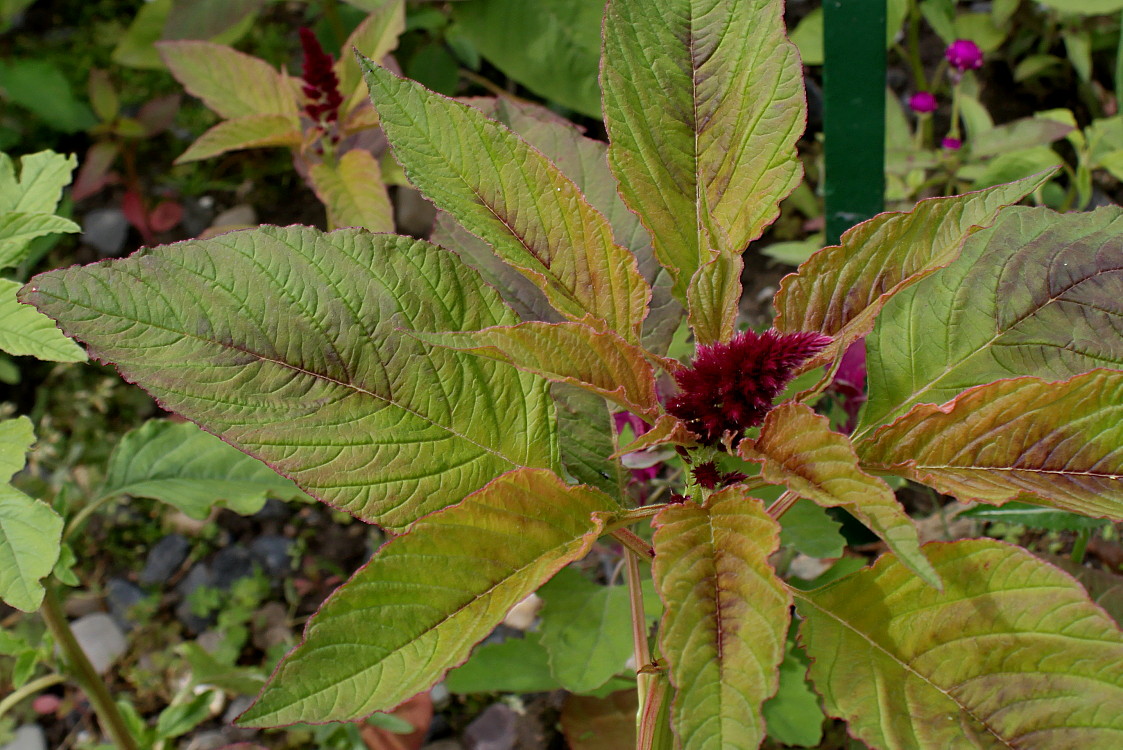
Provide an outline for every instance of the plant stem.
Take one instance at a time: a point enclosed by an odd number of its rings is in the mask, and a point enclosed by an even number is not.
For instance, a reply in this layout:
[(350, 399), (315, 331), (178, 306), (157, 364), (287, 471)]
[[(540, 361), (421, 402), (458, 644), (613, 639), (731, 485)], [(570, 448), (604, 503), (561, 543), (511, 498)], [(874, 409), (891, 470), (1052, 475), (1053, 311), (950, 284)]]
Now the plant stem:
[(1085, 554), (1092, 535), (1092, 529), (1085, 528), (1077, 530), (1077, 535), (1071, 555), (1071, 561), (1076, 564), (1083, 564)]
[(640, 703), (637, 732), (637, 750), (662, 750), (674, 747), (675, 743), (670, 724), (670, 706), (672, 694), (667, 676), (658, 672), (647, 675), (651, 680), (650, 688), (645, 700)]
[(799, 497), (798, 495), (790, 490), (786, 490), (767, 510), (767, 514), (777, 520), (795, 504)]
[(628, 551), (633, 554), (638, 555), (649, 561), (653, 558), (655, 553), (651, 546), (644, 540), (633, 532), (625, 528), (618, 528), (610, 532), (611, 536), (623, 544)]
[(651, 675), (642, 671), (649, 665), (651, 658), (649, 649), (646, 619), (643, 603), (639, 565), (636, 554), (628, 550), (625, 554), (625, 577), (628, 589), (633, 634), (634, 656), (637, 672), (637, 691), (640, 707), (644, 704), (650, 685)]
[(71, 629), (53, 588), (48, 586), (40, 612), (51, 634), (62, 653), (74, 678), (90, 700), (102, 726), (113, 744), (120, 750), (139, 750), (105, 684), (79, 645)]
[(76, 513), (66, 526), (63, 536), (64, 541), (70, 539), (88, 518), (116, 495), (110, 494), (101, 497), (89, 503)]
[(64, 675), (55, 673), (43, 676), (29, 682), (0, 700), (0, 718), (20, 702), (26, 698), (44, 689), (67, 680)]

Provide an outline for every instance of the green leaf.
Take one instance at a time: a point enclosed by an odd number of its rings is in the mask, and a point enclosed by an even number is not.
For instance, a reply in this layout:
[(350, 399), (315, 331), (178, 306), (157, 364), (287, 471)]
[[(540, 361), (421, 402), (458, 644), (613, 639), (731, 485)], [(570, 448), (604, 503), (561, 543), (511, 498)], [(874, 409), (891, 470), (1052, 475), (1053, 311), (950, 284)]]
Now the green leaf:
[(112, 53), (113, 62), (125, 66), (148, 69), (162, 70), (165, 66), (154, 45), (161, 37), (164, 26), (172, 10), (172, 0), (152, 0), (141, 5), (128, 28), (119, 40)]
[(877, 426), (894, 421), (920, 403), (945, 403), (968, 388), (1017, 375), (1060, 380), (1098, 367), (1123, 367), (1123, 340), (1109, 332), (1123, 330), (1123, 313), (1118, 304), (1118, 257), (1108, 250), (1123, 240), (1123, 209), (1108, 207), (1091, 213), (1057, 214), (1047, 209), (1016, 208), (1005, 211), (995, 226), (967, 242), (957, 262), (894, 298), (886, 307), (873, 333), (867, 338), (869, 398), (854, 437), (863, 437)]
[(380, 61), (398, 46), (398, 39), (405, 28), (405, 0), (372, 0), (368, 9), (370, 14), (356, 27), (342, 47), (343, 52), (334, 67), (345, 102), (341, 109), (342, 113), (349, 113), (358, 105), (367, 100), (367, 92), (358, 63), (351, 51), (355, 50), (374, 61)]
[(455, 503), (499, 474), (519, 466), (554, 467), (557, 462), (553, 417), (544, 380), (478, 357), (427, 346), (407, 335), (409, 331), (472, 330), (517, 322), (495, 293), (450, 253), (418, 240), (351, 229), (325, 234), (306, 228), (265, 227), (160, 247), (124, 260), (52, 272), (36, 277), (20, 294), (62, 323), (63, 329), (87, 342), (94, 357), (115, 363), (128, 381), (139, 383), (163, 403), (297, 482), (309, 494), (368, 521), (401, 529), (422, 515)]
[(299, 130), (297, 122), (298, 110), (297, 83), (261, 60), (224, 45), (201, 41), (167, 41), (156, 44), (160, 54), (172, 74), (190, 94), (199, 98), (211, 109), (223, 117), (229, 119), (260, 115), (276, 115), (290, 118)]
[(1054, 555), (1039, 555), (1049, 562), (1072, 575), (1085, 589), (1092, 601), (1098, 605), (1119, 625), (1123, 624), (1123, 576), (1103, 570), (1087, 567), (1076, 563), (1068, 558)]
[(976, 157), (996, 156), (1006, 152), (1046, 145), (1062, 139), (1076, 128), (1072, 125), (1045, 117), (1025, 117), (993, 128), (981, 134), (970, 142), (971, 156)]
[(777, 690), (777, 668), (783, 659), (791, 598), (767, 561), (778, 546), (779, 525), (766, 514), (759, 500), (747, 496), (735, 486), (713, 494), (703, 508), (691, 502), (666, 507), (655, 519), (653, 575), (666, 609), (659, 630), (660, 650), (670, 666), (670, 679), (676, 690), (671, 719), (676, 735), (686, 748), (756, 748), (764, 737), (761, 704)]
[(473, 644), (485, 637), (514, 606), (571, 561), (582, 558), (603, 529), (605, 512), (619, 507), (603, 493), (580, 486), (570, 488), (547, 470), (518, 470), (505, 474), (457, 505), (420, 519), (408, 533), (391, 541), (333, 595), (308, 624), (303, 643), (282, 662), (256, 703), (239, 720), (245, 726), (267, 726), (303, 721), (353, 720), (377, 710), (386, 710), (434, 684), (451, 667), (466, 660)]
[(1000, 208), (1016, 202), (1045, 182), (1049, 175), (1039, 175), (1011, 184), (954, 197), (921, 200), (911, 212), (882, 213), (844, 232), (840, 244), (824, 248), (783, 280), (775, 300), (777, 312), (773, 325), (780, 332), (815, 331), (835, 337), (834, 343), (803, 367), (808, 370), (840, 356), (849, 345), (870, 331), (879, 312), (890, 298), (956, 259), (966, 238), (994, 221)]
[(629, 344), (613, 332), (600, 332), (580, 323), (555, 323), (528, 322), (508, 327), (495, 327), (479, 331), (452, 333), (419, 333), (415, 336), (425, 342), (500, 361), (557, 382), (561, 382), (590, 390), (651, 421), (655, 420), (662, 410), (656, 391), (655, 373), (641, 349)]
[(742, 294), (741, 275), (743, 268), (743, 261), (740, 255), (722, 252), (700, 267), (691, 280), (687, 292), (689, 320), (697, 345), (707, 345), (731, 339), (734, 333)]
[(577, 482), (595, 487), (614, 497), (619, 497), (621, 487), (626, 484), (621, 467), (609, 458), (615, 450), (613, 422), (604, 399), (588, 391), (556, 382), (551, 388), (551, 393), (556, 404), (559, 440), (562, 464)]
[(31, 307), (18, 302), (15, 295), (22, 283), (0, 278), (0, 350), (16, 356), (29, 355), (41, 360), (65, 362), (79, 362), (87, 360), (85, 353), (77, 344), (65, 337), (52, 320)]
[(519, 136), (471, 107), (426, 90), (420, 84), (400, 78), (364, 59), (361, 63), (374, 102), (395, 155), (412, 183), (429, 199), (494, 248), (497, 254), (537, 284), (557, 310), (571, 320), (614, 330), (630, 341), (637, 340), (651, 293), (630, 252), (614, 243), (608, 220), (585, 201), (577, 186)]
[(5, 482), (24, 467), (26, 452), (35, 441), (30, 420), (22, 418), (0, 421), (0, 479), (5, 483), (0, 483), (0, 598), (9, 605), (26, 612), (34, 612), (40, 605), (45, 594), (40, 579), (49, 574), (58, 558), (63, 521), (47, 504), (29, 497)]
[(842, 555), (846, 542), (839, 532), (841, 524), (829, 516), (823, 508), (804, 498), (800, 498), (780, 519), (782, 527), (780, 539), (782, 545), (789, 546), (806, 555), (817, 558), (836, 558)]
[(1011, 501), (999, 507), (980, 505), (958, 513), (956, 518), (969, 518), (985, 522), (994, 522), (1015, 525), (1022, 525), (1032, 528), (1053, 531), (1074, 531), (1099, 528), (1108, 524), (1108, 520), (1092, 518), (1077, 514), (1023, 502)]
[(309, 175), (312, 187), (327, 209), (330, 229), (352, 226), (361, 227), (373, 232), (392, 232), (394, 228), (393, 208), (383, 182), (379, 164), (371, 153), (365, 149), (357, 148), (346, 152), (334, 163), (323, 161), (309, 167)]
[(1114, 748), (1123, 732), (1123, 713), (1104, 708), (1123, 704), (1123, 634), (1070, 577), (1020, 549), (987, 539), (928, 545), (924, 548), (946, 585), (942, 594), (916, 580), (892, 555), (883, 556), (874, 567), (815, 591), (795, 594), (798, 611), (805, 619), (800, 635), (812, 660), (810, 675), (830, 715), (845, 718), (850, 732), (871, 746), (891, 750), (942, 750), (952, 748)]
[(23, 259), (28, 243), (35, 237), (58, 232), (78, 232), (82, 229), (72, 221), (54, 215), (63, 189), (70, 181), (77, 162), (75, 155), (66, 156), (48, 151), (22, 156), (18, 180), (13, 162), (7, 154), (0, 153), (0, 269), (19, 264)]
[(252, 148), (276, 146), (298, 146), (302, 138), (298, 119), (287, 115), (264, 114), (240, 117), (220, 122), (205, 132), (182, 154), (175, 161), (176, 165), (209, 158), (230, 151)]
[(250, 23), (259, 10), (266, 4), (266, 0), (175, 0), (164, 27), (164, 38), (178, 40), (197, 40), (212, 39), (226, 33), (230, 33), (243, 24)]
[(195, 642), (185, 642), (176, 647), (176, 651), (186, 659), (191, 669), (191, 686), (208, 685), (238, 694), (255, 694), (259, 692), (265, 680), (256, 670), (246, 667), (230, 666), (219, 661)]
[(548, 652), (541, 643), (538, 633), (528, 632), (524, 638), (510, 638), (500, 643), (487, 643), (477, 646), (466, 663), (450, 671), (444, 683), (451, 693), (462, 694), (501, 692), (520, 693), (547, 692), (559, 689), (561, 685), (550, 672)]
[(172, 704), (160, 712), (155, 729), (156, 738), (166, 739), (180, 736), (190, 731), (210, 717), (211, 713), (211, 705), (214, 701), (215, 695), (214, 690), (208, 690), (191, 697), (186, 703)]
[(1031, 377), (1008, 379), (970, 389), (942, 407), (923, 403), (858, 445), (864, 466), (899, 474), (962, 499), (998, 505), (1014, 500), (1032, 502), (1086, 515), (1123, 520), (1123, 372), (1098, 370), (1060, 382), (1050, 382)]
[(191, 518), (204, 519), (213, 506), (221, 504), (242, 515), (250, 515), (260, 510), (269, 496), (288, 500), (309, 498), (291, 481), (279, 475), (267, 466), (190, 423), (177, 423), (164, 420), (151, 420), (123, 437), (110, 456), (105, 483), (99, 492), (103, 498), (121, 494), (155, 499), (173, 505)]
[(474, 44), (480, 53), (506, 75), (538, 94), (591, 117), (600, 119), (600, 92), (596, 83), (600, 58), (600, 34), (604, 3), (600, 0), (539, 0), (531, 4), (520, 0), (475, 0), (469, 3), (456, 3), (452, 8), (452, 16), (458, 30)]
[(831, 431), (826, 417), (817, 414), (805, 404), (786, 402), (769, 412), (756, 439), (745, 439), (738, 445), (738, 453), (742, 458), (762, 464), (762, 476), (768, 482), (785, 485), (790, 490), (825, 507), (842, 507), (860, 520), (888, 544), (918, 576), (931, 586), (939, 587), (940, 581), (921, 551), (915, 526), (898, 503), (892, 490), (884, 481), (861, 470), (853, 447), (844, 435)]
[(822, 725), (824, 717), (818, 697), (807, 682), (805, 676), (808, 669), (808, 663), (801, 650), (792, 647), (791, 640), (779, 669), (779, 687), (775, 695), (762, 706), (769, 738), (786, 746), (818, 747), (822, 740)]
[(44, 59), (15, 58), (7, 57), (0, 61), (0, 89), (3, 93), (2, 99), (31, 111), (46, 125), (53, 130), (65, 133), (75, 133), (97, 125), (97, 120), (88, 105), (76, 96), (65, 74), (55, 62)]
[(798, 184), (802, 170), (794, 147), (804, 128), (805, 108), (802, 72), (796, 49), (785, 37), (781, 5), (767, 0), (721, 3), (710, 0), (667, 0), (656, 11), (646, 0), (611, 0), (605, 14), (602, 80), (606, 126), (610, 137), (609, 159), (624, 199), (651, 231), (658, 260), (672, 273), (677, 298), (684, 301), (689, 280), (719, 251), (737, 255), (778, 216), (778, 203)]
[(587, 693), (601, 686), (624, 668), (633, 650), (628, 590), (624, 585), (606, 586), (595, 584), (575, 569), (569, 568), (561, 571), (538, 592), (545, 604), (541, 613), (540, 640), (549, 653), (552, 673), (564, 689), (577, 693)]

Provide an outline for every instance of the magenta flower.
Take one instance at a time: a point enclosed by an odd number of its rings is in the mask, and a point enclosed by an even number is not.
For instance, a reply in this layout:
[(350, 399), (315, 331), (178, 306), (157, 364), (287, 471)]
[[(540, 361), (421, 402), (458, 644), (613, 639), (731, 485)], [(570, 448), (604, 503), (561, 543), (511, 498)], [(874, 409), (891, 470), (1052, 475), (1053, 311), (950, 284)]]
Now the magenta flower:
[(305, 111), (310, 119), (319, 124), (337, 122), (339, 114), (339, 109), (343, 102), (339, 87), (339, 82), (333, 68), (333, 57), (324, 51), (314, 33), (309, 28), (300, 28), (299, 33), (304, 56), (302, 76), (304, 82), (302, 88), (306, 98)]
[(713, 460), (698, 465), (692, 469), (692, 475), (696, 483), (703, 488), (710, 489), (727, 486), (746, 479), (747, 475), (740, 472), (720, 472)]
[(913, 93), (908, 101), (909, 107), (915, 112), (919, 114), (928, 114), (934, 112), (938, 109), (938, 102), (936, 98), (932, 93), (924, 91)]
[(668, 400), (667, 411), (680, 419), (707, 444), (718, 444), (726, 433), (738, 438), (746, 428), (759, 425), (793, 375), (793, 370), (828, 345), (831, 338), (812, 332), (783, 334), (770, 330), (760, 334), (750, 331), (739, 334), (729, 342), (700, 347), (692, 365), (677, 372), (674, 379), (682, 391)]
[(975, 43), (969, 40), (959, 39), (950, 44), (946, 49), (945, 56), (949, 63), (960, 72), (977, 69), (983, 65), (983, 53)]
[(951, 137), (944, 137), (941, 144), (944, 149), (950, 151), (958, 151), (962, 146), (962, 142), (960, 139)]
[(843, 408), (848, 416), (848, 421), (842, 428), (843, 433), (850, 434), (856, 425), (858, 413), (862, 405), (867, 399), (865, 388), (867, 375), (866, 364), (866, 350), (864, 338), (848, 346), (834, 378), (827, 391), (839, 394)]

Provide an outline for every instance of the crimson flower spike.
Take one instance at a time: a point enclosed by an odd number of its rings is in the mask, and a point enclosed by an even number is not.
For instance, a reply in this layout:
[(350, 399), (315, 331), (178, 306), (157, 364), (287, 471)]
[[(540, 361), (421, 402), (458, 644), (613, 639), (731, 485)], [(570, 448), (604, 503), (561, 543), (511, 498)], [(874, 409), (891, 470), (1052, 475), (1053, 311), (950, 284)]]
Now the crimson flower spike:
[(337, 122), (343, 100), (339, 88), (339, 82), (333, 68), (334, 62), (332, 56), (325, 52), (312, 30), (304, 26), (299, 32), (303, 52), (302, 89), (306, 98), (305, 111), (309, 118), (321, 125)]
[(735, 438), (740, 437), (746, 429), (759, 425), (773, 405), (773, 401), (792, 379), (794, 369), (822, 350), (831, 342), (831, 338), (814, 332), (782, 334), (773, 329), (759, 334), (749, 330), (739, 334), (729, 342), (700, 347), (692, 364), (674, 375), (681, 392), (667, 401), (667, 411), (680, 419), (708, 445), (717, 445), (728, 432)]

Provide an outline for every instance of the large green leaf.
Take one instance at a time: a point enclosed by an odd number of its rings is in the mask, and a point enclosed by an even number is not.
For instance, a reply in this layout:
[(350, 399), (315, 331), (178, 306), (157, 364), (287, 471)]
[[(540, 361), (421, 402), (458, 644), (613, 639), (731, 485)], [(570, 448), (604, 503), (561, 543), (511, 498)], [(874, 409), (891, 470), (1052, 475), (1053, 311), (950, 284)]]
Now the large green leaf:
[(409, 330), (471, 330), (517, 322), (495, 293), (452, 254), (419, 240), (349, 229), (324, 234), (311, 229), (265, 227), (157, 248), (121, 261), (56, 271), (36, 277), (20, 294), (87, 343), (93, 356), (116, 364), (126, 379), (140, 384), (164, 404), (289, 477), (315, 497), (370, 521), (401, 528), (424, 514), (452, 504), (501, 473), (517, 466), (554, 467), (557, 462), (553, 419), (544, 380), (477, 357), (425, 345), (408, 335)]
[(346, 152), (335, 161), (326, 161), (310, 166), (309, 175), (313, 189), (327, 209), (329, 224), (332, 229), (353, 226), (362, 227), (373, 232), (392, 232), (394, 228), (393, 208), (383, 181), (379, 164), (370, 151), (358, 148)]
[(853, 447), (845, 436), (830, 430), (827, 418), (817, 414), (807, 405), (789, 401), (768, 412), (757, 439), (745, 439), (737, 446), (741, 458), (762, 464), (762, 476), (767, 481), (785, 486), (794, 492), (825, 507), (842, 507), (859, 519), (887, 543), (917, 575), (933, 586), (939, 586), (939, 580), (921, 551), (915, 526), (898, 503), (892, 490), (884, 481), (861, 470)]
[(1123, 693), (1123, 634), (1073, 579), (1024, 551), (989, 539), (926, 545), (925, 551), (946, 584), (942, 594), (918, 581), (890, 554), (873, 567), (811, 592), (795, 592), (798, 611), (805, 619), (800, 635), (813, 661), (810, 674), (830, 713), (848, 720), (850, 731), (872, 747), (888, 750), (945, 750), (949, 748), (1013, 748), (1039, 750), (1118, 747), (1123, 739)]
[(436, 682), (450, 668), (466, 660), (473, 645), (486, 636), (514, 606), (572, 560), (582, 558), (602, 530), (605, 514), (618, 506), (604, 494), (582, 486), (570, 487), (546, 470), (517, 470), (502, 476), (457, 505), (421, 519), (408, 533), (391, 541), (330, 598), (309, 623), (302, 643), (282, 662), (256, 703), (239, 720), (247, 726), (268, 726), (302, 721), (353, 720), (377, 710), (388, 710)]
[(794, 46), (786, 40), (781, 5), (770, 1), (666, 0), (657, 9), (645, 0), (611, 0), (605, 13), (602, 79), (605, 119), (611, 142), (608, 156), (624, 199), (650, 229), (659, 261), (673, 274), (678, 299), (685, 301), (688, 282), (716, 251), (739, 254), (778, 214), (778, 204), (798, 183), (801, 171), (795, 148), (806, 118), (801, 66)]
[(660, 648), (670, 667), (670, 679), (676, 690), (672, 711), (672, 725), (684, 748), (756, 748), (765, 736), (761, 704), (778, 689), (777, 668), (784, 656), (791, 598), (767, 561), (779, 545), (779, 525), (765, 513), (761, 502), (733, 486), (711, 496), (704, 507), (690, 502), (666, 507), (655, 519), (653, 576), (666, 608), (659, 631)]
[(779, 670), (779, 686), (776, 694), (762, 706), (768, 735), (773, 740), (787, 746), (818, 747), (822, 740), (822, 725), (824, 718), (819, 699), (806, 680), (808, 661), (802, 651), (794, 647), (790, 639), (787, 650)]
[(805, 370), (840, 356), (852, 342), (869, 333), (876, 317), (891, 297), (956, 259), (965, 240), (981, 227), (990, 225), (1002, 207), (1016, 202), (1042, 184), (1049, 175), (1036, 175), (1017, 182), (959, 196), (922, 200), (909, 212), (882, 213), (844, 232), (840, 244), (824, 248), (802, 264), (797, 272), (784, 278), (775, 300), (777, 312), (773, 325), (782, 332), (817, 331), (834, 337), (834, 343), (805, 366)]
[(110, 456), (105, 483), (100, 492), (103, 497), (120, 494), (157, 499), (175, 506), (192, 518), (205, 518), (212, 506), (222, 504), (243, 515), (249, 515), (261, 509), (269, 496), (285, 499), (302, 499), (307, 497), (291, 480), (282, 477), (267, 466), (190, 423), (177, 423), (161, 420), (152, 420), (125, 435)]
[(444, 683), (451, 693), (461, 694), (507, 692), (518, 693), (549, 692), (563, 687), (550, 672), (548, 651), (541, 645), (539, 633), (529, 632), (522, 638), (511, 638), (499, 643), (484, 643), (477, 646), (466, 663), (449, 671)]
[(78, 232), (82, 229), (72, 221), (54, 215), (62, 190), (71, 181), (71, 174), (78, 164), (75, 155), (65, 156), (49, 151), (22, 156), (18, 180), (13, 160), (7, 155), (0, 152), (0, 269), (19, 264), (28, 244), (34, 237), (57, 232)]
[(442, 96), (363, 60), (360, 64), (395, 155), (412, 183), (428, 198), (493, 247), (497, 254), (537, 284), (557, 310), (572, 320), (615, 330), (628, 340), (637, 340), (651, 293), (630, 252), (614, 243), (609, 222), (586, 201), (575, 184), (523, 139), (478, 110)]
[(618, 498), (627, 482), (620, 464), (610, 458), (615, 449), (613, 420), (603, 398), (587, 390), (555, 382), (550, 388), (556, 407), (561, 461), (566, 470), (577, 482), (590, 485)]
[(15, 295), (22, 285), (18, 282), (0, 278), (0, 350), (13, 355), (29, 355), (41, 360), (65, 362), (78, 362), (87, 360), (85, 353), (77, 344), (65, 337), (52, 320), (29, 306), (19, 303)]
[(874, 428), (897, 419), (919, 403), (945, 403), (966, 389), (1019, 374), (1057, 380), (1100, 367), (1123, 367), (1123, 275), (1117, 250), (1123, 239), (1123, 209), (1108, 206), (1089, 213), (1058, 214), (1047, 209), (1013, 208), (1004, 212), (994, 227), (968, 240), (958, 261), (900, 294), (887, 305), (867, 342), (870, 397), (854, 436), (862, 437)]
[(600, 93), (597, 85), (603, 0), (474, 0), (473, 2), (452, 4), (452, 17), (458, 29), (474, 44), (481, 54), (508, 76), (538, 94), (591, 117), (600, 118)]
[(0, 421), (0, 598), (9, 605), (26, 612), (36, 611), (42, 602), (45, 590), (39, 580), (51, 572), (59, 555), (63, 521), (47, 504), (29, 497), (7, 483), (13, 474), (23, 468), (26, 453), (35, 440), (30, 420), (25, 417)]
[(224, 118), (232, 119), (256, 115), (280, 115), (296, 120), (298, 114), (297, 83), (261, 60), (224, 45), (201, 41), (164, 41), (156, 45), (162, 58), (172, 74), (189, 93), (203, 100), (206, 105)]
[(968, 390), (944, 406), (919, 404), (903, 417), (858, 445), (863, 464), (881, 471), (891, 471), (960, 498), (999, 505), (1012, 500), (1039, 502), (1064, 510), (1123, 521), (1123, 372), (1098, 370), (1057, 383), (1030, 377), (1004, 380)]
[(580, 323), (556, 323), (529, 322), (509, 327), (496, 327), (474, 332), (418, 333), (417, 337), (423, 341), (497, 360), (557, 382), (563, 382), (590, 390), (651, 421), (655, 420), (662, 410), (657, 395), (654, 369), (645, 358), (642, 350), (629, 344), (612, 332), (600, 332)]

